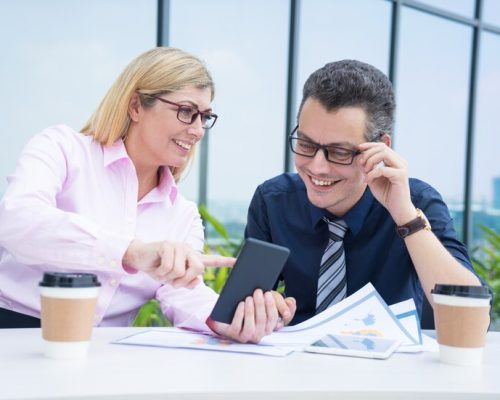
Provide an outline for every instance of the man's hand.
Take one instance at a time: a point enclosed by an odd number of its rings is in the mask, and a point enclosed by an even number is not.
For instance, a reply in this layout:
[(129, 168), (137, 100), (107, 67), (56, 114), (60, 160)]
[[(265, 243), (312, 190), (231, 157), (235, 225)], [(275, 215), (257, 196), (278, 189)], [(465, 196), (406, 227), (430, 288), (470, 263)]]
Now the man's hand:
[(273, 291), (272, 293), (274, 298), (277, 309), (280, 316), (277, 325), (274, 330), (278, 330), (287, 325), (288, 325), (293, 318), (295, 314), (296, 310), (296, 303), (295, 298), (291, 297), (284, 298), (279, 292)]
[(205, 267), (211, 266), (214, 267), (226, 266), (230, 267), (234, 265), (235, 259), (231, 257), (226, 257), (215, 255), (202, 255), (197, 252), (188, 244), (163, 241), (159, 242), (145, 243), (138, 240), (133, 240), (129, 246), (123, 258), (122, 263), (126, 268), (130, 268), (145, 272), (158, 281), (164, 283), (168, 283), (175, 287), (184, 287), (192, 288), (199, 283), (199, 276), (203, 274)]
[(291, 320), (295, 312), (295, 299), (291, 298), (284, 299), (281, 295), (275, 292), (269, 292), (263, 293), (261, 289), (256, 289), (252, 297), (248, 297), (237, 306), (231, 325), (207, 319), (207, 325), (216, 333), (220, 335), (242, 343), (257, 343), (265, 336), (280, 328)]
[(357, 162), (373, 195), (389, 212), (397, 225), (401, 225), (415, 218), (416, 211), (411, 201), (407, 166), (407, 162), (396, 153), (384, 142), (369, 142), (358, 145), (358, 148), (362, 153), (359, 157)]

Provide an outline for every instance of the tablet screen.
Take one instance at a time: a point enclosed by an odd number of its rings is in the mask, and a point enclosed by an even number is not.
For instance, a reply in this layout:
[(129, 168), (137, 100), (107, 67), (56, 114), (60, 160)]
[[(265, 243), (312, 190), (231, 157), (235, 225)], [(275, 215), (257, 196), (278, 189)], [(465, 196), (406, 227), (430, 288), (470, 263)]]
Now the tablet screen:
[(311, 345), (315, 346), (362, 351), (383, 353), (387, 351), (395, 344), (393, 339), (380, 338), (371, 336), (338, 335), (327, 335)]
[(400, 345), (400, 341), (395, 339), (377, 337), (373, 336), (339, 335), (330, 334), (325, 336), (311, 345), (304, 348), (305, 351), (309, 352), (326, 354), (350, 356), (370, 358), (385, 359), (389, 357)]

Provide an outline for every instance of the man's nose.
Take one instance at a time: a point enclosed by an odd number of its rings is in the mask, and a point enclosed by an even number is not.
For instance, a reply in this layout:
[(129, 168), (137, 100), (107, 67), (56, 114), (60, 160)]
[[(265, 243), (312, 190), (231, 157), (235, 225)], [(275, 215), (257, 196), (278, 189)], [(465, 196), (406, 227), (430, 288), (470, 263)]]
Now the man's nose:
[(329, 171), (331, 167), (332, 162), (331, 164), (327, 159), (326, 149), (318, 149), (318, 150), (315, 155), (311, 160), (310, 165), (311, 169), (315, 168), (314, 169), (315, 172), (325, 171)]

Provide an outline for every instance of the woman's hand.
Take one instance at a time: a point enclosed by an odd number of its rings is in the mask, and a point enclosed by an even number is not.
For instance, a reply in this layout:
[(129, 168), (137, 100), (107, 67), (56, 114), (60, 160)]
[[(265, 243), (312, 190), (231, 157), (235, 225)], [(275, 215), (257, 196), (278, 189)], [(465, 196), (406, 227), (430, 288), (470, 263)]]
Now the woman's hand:
[(160, 282), (170, 284), (174, 287), (184, 287), (192, 288), (199, 283), (199, 276), (203, 274), (205, 267), (211, 266), (216, 267), (226, 266), (230, 267), (234, 265), (235, 259), (230, 257), (226, 257), (215, 255), (202, 255), (194, 250), (189, 244), (164, 241), (158, 242), (145, 243), (139, 240), (133, 240), (129, 246), (123, 258), (122, 263), (125, 269), (134, 269), (148, 273), (151, 277)]
[(295, 312), (295, 299), (291, 298), (284, 299), (278, 292), (269, 292), (263, 293), (261, 289), (257, 289), (252, 296), (248, 297), (237, 306), (231, 325), (207, 319), (207, 324), (215, 333), (233, 340), (243, 343), (257, 343), (265, 336), (289, 323)]

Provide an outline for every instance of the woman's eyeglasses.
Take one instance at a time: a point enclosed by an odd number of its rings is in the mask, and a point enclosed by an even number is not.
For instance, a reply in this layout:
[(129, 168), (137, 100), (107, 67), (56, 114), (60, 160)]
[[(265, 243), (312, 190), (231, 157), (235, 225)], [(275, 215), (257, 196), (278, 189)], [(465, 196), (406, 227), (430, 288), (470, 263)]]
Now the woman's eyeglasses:
[(197, 108), (182, 104), (179, 104), (165, 99), (159, 96), (148, 94), (147, 96), (154, 98), (164, 103), (177, 107), (177, 119), (181, 122), (188, 124), (194, 123), (196, 119), (200, 116), (203, 128), (207, 130), (213, 127), (218, 117), (217, 115), (211, 112), (207, 112), (199, 111)]

